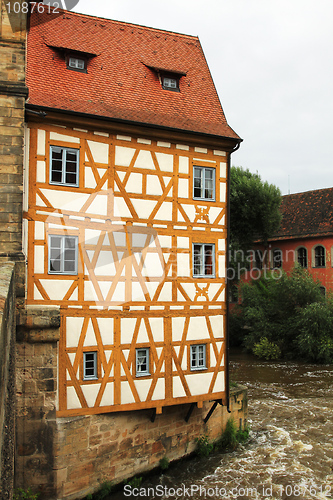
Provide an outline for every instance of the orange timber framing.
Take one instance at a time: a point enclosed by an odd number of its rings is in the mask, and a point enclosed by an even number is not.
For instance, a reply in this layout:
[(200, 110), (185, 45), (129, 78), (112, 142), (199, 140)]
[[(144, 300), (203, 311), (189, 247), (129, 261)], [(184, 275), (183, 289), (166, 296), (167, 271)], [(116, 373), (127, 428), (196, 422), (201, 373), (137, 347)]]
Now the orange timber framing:
[[(147, 408), (155, 408), (159, 414), (165, 405), (196, 403), (200, 408), (204, 400), (221, 400), (226, 404), (225, 380), (226, 346), (225, 338), (226, 316), (225, 291), (227, 166), (230, 152), (235, 144), (228, 140), (208, 139), (204, 142), (201, 137), (132, 127), (91, 121), (83, 124), (74, 118), (50, 114), (43, 122), (31, 117), (28, 126), (29, 164), (25, 175), (29, 178), (28, 198), (24, 214), (27, 230), (27, 303), (38, 305), (59, 305), (61, 309), (61, 338), (59, 346), (59, 398), (58, 417)], [(48, 234), (68, 234), (78, 236), (78, 275), (48, 275)], [(80, 150), (79, 187), (49, 185), (50, 145), (76, 148)], [(191, 274), (184, 276), (179, 268), (179, 255), (184, 254), (192, 270), (192, 243), (209, 243), (215, 245), (215, 278), (193, 278)], [(204, 391), (193, 393), (188, 380), (193, 374), (190, 368), (190, 344), (206, 343), (208, 384)], [(193, 200), (193, 165), (215, 168), (215, 201)], [(135, 371), (135, 348), (150, 347), (150, 376), (140, 378), (140, 383), (146, 380), (144, 396), (137, 389)], [(98, 358), (98, 378), (92, 381), (82, 380), (82, 353), (96, 349)], [(106, 276), (97, 271), (99, 260), (104, 251), (113, 255), (114, 273)], [(60, 209), (53, 200), (66, 196), (70, 199), (70, 193), (83, 195), (80, 209), (72, 209), (70, 203)], [(68, 344), (67, 318), (77, 318), (79, 329), (76, 345)], [(116, 148), (127, 148), (133, 154), (127, 166), (116, 163)], [(191, 338), (188, 330), (195, 320), (206, 328), (206, 337)], [(107, 161), (97, 162), (91, 143), (103, 145), (108, 155)], [(162, 275), (146, 277), (146, 269), (150, 258), (162, 269)], [(112, 321), (113, 332), (107, 340), (99, 327), (105, 320)], [(151, 166), (142, 168), (136, 165), (138, 158), (142, 154), (151, 156)], [(68, 407), (67, 391), (75, 392), (78, 407)], [(94, 401), (87, 402), (85, 386), (95, 386)], [(173, 156), (172, 168), (163, 168), (163, 155)], [(121, 392), (125, 383), (131, 394), (127, 402), (123, 402)], [(141, 233), (144, 244), (136, 249), (133, 238)], [(86, 341), (88, 326), (95, 339), (94, 347)], [(100, 233), (93, 242), (87, 239), (86, 230)], [(174, 394), (174, 377), (179, 381), (181, 396)], [(213, 326), (221, 318), (221, 334), (216, 334)], [(101, 202), (106, 212), (100, 213), (92, 208)], [(145, 215), (139, 209), (141, 200), (146, 200)], [(151, 326), (152, 321), (159, 325), (157, 338)], [(170, 212), (170, 218), (160, 215), (166, 206)], [(94, 299), (86, 293), (88, 282), (92, 288)], [(167, 300), (162, 292), (165, 286), (171, 291)], [(148, 342), (138, 339), (143, 328)], [(123, 301), (116, 292), (119, 285), (123, 291)], [(140, 184), (133, 189), (132, 175)], [(156, 392), (156, 386), (162, 382), (164, 389)], [(159, 243), (166, 236), (171, 243)], [(113, 393), (111, 399), (105, 396), (108, 391)], [(179, 244), (185, 238), (189, 245)]]

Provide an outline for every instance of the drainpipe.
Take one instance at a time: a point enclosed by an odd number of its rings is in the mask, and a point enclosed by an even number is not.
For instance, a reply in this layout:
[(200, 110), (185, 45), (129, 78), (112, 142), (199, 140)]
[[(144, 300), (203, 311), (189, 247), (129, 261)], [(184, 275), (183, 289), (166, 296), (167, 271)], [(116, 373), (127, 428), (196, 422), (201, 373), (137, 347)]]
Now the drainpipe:
[[(231, 413), (229, 402), (230, 396), (230, 390), (229, 383), (230, 385), (229, 372), (229, 290), (230, 286), (227, 273), (226, 275), (226, 302), (227, 306), (226, 313), (226, 386), (227, 408), (227, 412)], [(226, 269), (228, 274), (229, 265), (230, 234), (230, 180), (231, 158), (231, 154), (238, 150), (240, 146), (239, 142), (228, 155), (227, 170), (227, 224), (226, 261)]]

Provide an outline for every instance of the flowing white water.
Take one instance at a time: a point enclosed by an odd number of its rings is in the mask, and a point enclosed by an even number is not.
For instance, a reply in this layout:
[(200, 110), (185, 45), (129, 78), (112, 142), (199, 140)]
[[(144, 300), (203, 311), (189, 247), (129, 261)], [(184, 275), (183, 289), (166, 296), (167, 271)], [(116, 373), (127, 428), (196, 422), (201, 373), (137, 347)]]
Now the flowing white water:
[(235, 354), (231, 358), (231, 379), (248, 386), (250, 438), (247, 444), (230, 453), (213, 455), (206, 459), (196, 459), (179, 464), (160, 477), (144, 482), (136, 497), (132, 495), (126, 498), (172, 499), (176, 500), (223, 499), (294, 500), (323, 499), (333, 499), (333, 366), (313, 365), (297, 363), (273, 363), (263, 362), (247, 356)]

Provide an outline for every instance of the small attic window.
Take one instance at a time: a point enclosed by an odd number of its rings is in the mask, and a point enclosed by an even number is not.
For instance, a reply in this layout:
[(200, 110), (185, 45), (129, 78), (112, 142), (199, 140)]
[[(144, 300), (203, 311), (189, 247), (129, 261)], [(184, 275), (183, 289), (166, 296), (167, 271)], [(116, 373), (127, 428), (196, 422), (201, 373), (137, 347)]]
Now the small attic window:
[(73, 70), (82, 72), (86, 72), (86, 61), (85, 59), (74, 56), (68, 56), (67, 61), (67, 68)]
[(179, 92), (180, 91), (179, 86), (179, 76), (173, 75), (163, 75), (161, 76), (162, 84), (162, 88), (166, 90), (177, 91)]

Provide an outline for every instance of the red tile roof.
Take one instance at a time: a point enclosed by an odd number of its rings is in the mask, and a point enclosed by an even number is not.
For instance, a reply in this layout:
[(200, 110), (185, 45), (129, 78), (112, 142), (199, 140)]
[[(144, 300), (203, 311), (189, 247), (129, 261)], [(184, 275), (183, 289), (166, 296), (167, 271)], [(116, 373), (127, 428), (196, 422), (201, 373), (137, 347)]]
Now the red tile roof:
[(282, 200), (281, 209), (283, 216), (280, 229), (270, 240), (298, 238), (331, 235), (333, 234), (333, 188), (322, 189), (283, 196)]
[[(161, 126), (236, 139), (240, 138), (227, 124), (201, 45), (197, 37), (64, 11), (60, 16), (40, 14), (36, 10), (32, 16), (28, 37), (27, 60), (27, 84), (29, 88), (29, 104), (43, 107), (89, 114), (110, 118)], [(89, 54), (87, 73), (66, 69), (65, 51), (78, 51)], [(180, 73), (180, 93), (162, 89), (156, 68)]]

